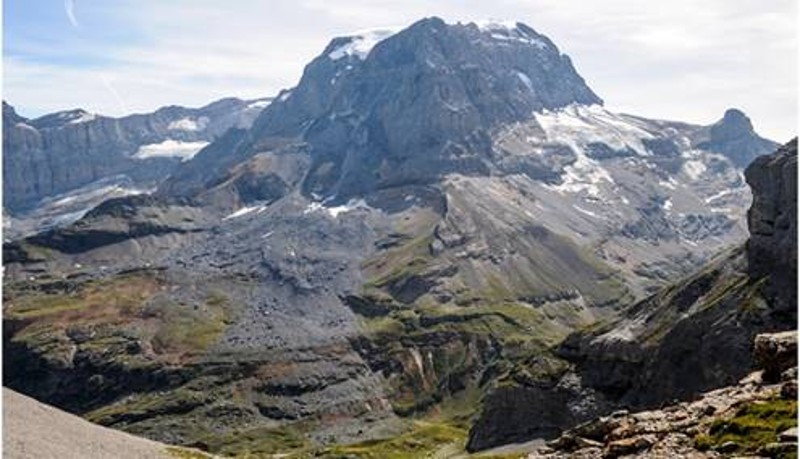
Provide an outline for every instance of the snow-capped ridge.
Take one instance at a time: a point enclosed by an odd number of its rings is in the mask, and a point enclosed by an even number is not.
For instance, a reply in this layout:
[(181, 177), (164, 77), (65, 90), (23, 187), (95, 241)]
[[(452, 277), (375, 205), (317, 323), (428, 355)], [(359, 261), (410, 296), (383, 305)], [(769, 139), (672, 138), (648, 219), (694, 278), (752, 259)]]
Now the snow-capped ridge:
[(535, 46), (540, 49), (544, 49), (548, 48), (547, 42), (538, 37), (533, 30), (518, 21), (508, 20), (485, 19), (468, 22), (467, 25), (472, 24), (476, 26), (482, 33), (487, 34), (492, 38), (499, 41), (518, 42)]
[(73, 113), (70, 120), (67, 122), (70, 124), (77, 124), (92, 121), (97, 118), (97, 115), (93, 113), (87, 112), (83, 110), (78, 111)]
[(168, 126), (168, 130), (189, 131), (199, 131), (204, 130), (207, 126), (209, 122), (208, 117), (202, 116), (198, 118), (187, 117), (171, 122)]
[(519, 22), (512, 20), (484, 19), (478, 19), (469, 23), (475, 24), (480, 30), (485, 32), (498, 31), (509, 31), (517, 29)]
[(254, 101), (249, 103), (247, 107), (249, 109), (256, 109), (261, 110), (265, 108), (271, 104), (273, 100), (273, 98), (268, 98), (264, 99), (258, 99)]
[[(487, 19), (468, 22), (447, 23), (451, 25), (474, 25), (483, 33), (496, 40), (510, 42), (519, 42), (532, 45), (542, 49), (548, 48), (548, 43), (540, 38), (532, 29), (517, 21)], [(401, 27), (382, 27), (359, 31), (338, 38), (344, 42), (328, 53), (328, 57), (332, 60), (337, 60), (347, 57), (355, 56), (361, 60), (365, 60), (375, 45), (396, 34), (404, 28)]]
[(342, 38), (347, 39), (347, 42), (337, 47), (328, 54), (328, 57), (333, 60), (338, 60), (342, 58), (354, 56), (362, 60), (366, 59), (373, 47), (382, 41), (390, 37), (398, 32), (398, 28), (389, 27), (391, 28), (380, 28), (364, 30)]

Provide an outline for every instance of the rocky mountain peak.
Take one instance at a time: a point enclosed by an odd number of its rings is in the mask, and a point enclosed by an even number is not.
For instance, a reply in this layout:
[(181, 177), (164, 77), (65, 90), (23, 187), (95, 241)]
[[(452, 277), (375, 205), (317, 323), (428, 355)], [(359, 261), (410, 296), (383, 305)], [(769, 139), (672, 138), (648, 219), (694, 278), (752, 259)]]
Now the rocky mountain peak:
[(756, 133), (749, 117), (739, 109), (731, 108), (724, 113), (724, 117), (709, 127), (709, 139), (698, 146), (725, 155), (741, 167), (745, 167), (764, 151), (772, 151), (779, 145), (761, 137)]
[(39, 129), (59, 128), (64, 126), (78, 124), (94, 120), (99, 116), (79, 108), (77, 109), (67, 110), (45, 115), (31, 121), (31, 125)]
[(17, 114), (13, 106), (9, 104), (5, 101), (3, 101), (2, 104), (3, 122), (8, 124), (13, 125), (20, 122), (24, 122), (26, 119)]
[(491, 155), (490, 132), (500, 125), (530, 119), (534, 113), (575, 105), (594, 105), (602, 103), (573, 67), (571, 61), (548, 39), (523, 24), (480, 23), (448, 23), (437, 17), (423, 19), (398, 32), (380, 29), (334, 39), (306, 68), (297, 87), (280, 95), (259, 117), (245, 142), (227, 157), (205, 158), (212, 153), (202, 154), (163, 188), (175, 191), (197, 189), (196, 182), (219, 183), (221, 177), (211, 177), (209, 171), (224, 172), (242, 158), (248, 158), (281, 139), (298, 139), (304, 144), (313, 162), (302, 189), (306, 194), (343, 199), (378, 189), (410, 183), (429, 183), (449, 173), (487, 174)]
[(754, 129), (751, 120), (741, 110), (734, 108), (730, 108), (725, 111), (723, 118), (711, 127), (711, 136), (712, 140), (721, 141), (735, 139), (743, 136), (754, 135)]

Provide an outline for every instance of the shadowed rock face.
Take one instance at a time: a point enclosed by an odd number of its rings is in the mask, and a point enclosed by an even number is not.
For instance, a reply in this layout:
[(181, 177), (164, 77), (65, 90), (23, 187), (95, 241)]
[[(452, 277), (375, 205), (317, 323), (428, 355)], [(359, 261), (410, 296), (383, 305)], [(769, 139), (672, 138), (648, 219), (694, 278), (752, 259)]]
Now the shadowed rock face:
[(776, 303), (775, 307), (786, 310), (794, 310), (797, 305), (797, 138), (782, 147), (773, 154), (758, 158), (747, 168), (745, 175), (748, 183), (753, 190), (753, 203), (748, 214), (748, 223), (750, 230), (750, 237), (747, 243), (748, 267), (750, 275), (756, 278), (769, 277), (769, 295)]

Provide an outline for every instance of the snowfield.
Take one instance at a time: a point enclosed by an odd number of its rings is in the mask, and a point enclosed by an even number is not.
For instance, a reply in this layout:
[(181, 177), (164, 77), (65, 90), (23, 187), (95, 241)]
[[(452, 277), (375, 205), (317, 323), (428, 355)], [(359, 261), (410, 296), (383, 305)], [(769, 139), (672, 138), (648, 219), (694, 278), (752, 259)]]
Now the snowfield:
[(355, 56), (362, 60), (366, 59), (372, 48), (380, 42), (393, 35), (397, 32), (397, 29), (391, 28), (387, 29), (376, 29), (363, 31), (355, 34), (349, 37), (349, 42), (335, 49), (328, 54), (328, 57), (333, 60), (338, 60), (345, 57)]
[(157, 157), (177, 157), (185, 161), (189, 160), (202, 149), (210, 143), (204, 141), (192, 142), (185, 142), (169, 139), (160, 143), (154, 144), (142, 145), (139, 149), (132, 157), (136, 159), (145, 159)]

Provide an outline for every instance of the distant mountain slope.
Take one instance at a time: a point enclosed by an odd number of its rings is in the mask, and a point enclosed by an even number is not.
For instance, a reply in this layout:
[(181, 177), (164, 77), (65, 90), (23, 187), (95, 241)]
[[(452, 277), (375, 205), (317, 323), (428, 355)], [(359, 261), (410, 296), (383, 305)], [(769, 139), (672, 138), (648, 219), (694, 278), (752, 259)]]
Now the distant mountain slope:
[[(115, 194), (142, 192), (154, 187), (181, 161), (186, 160), (231, 127), (247, 128), (271, 99), (245, 101), (231, 98), (218, 101), (198, 109), (173, 106), (162, 108), (152, 113), (132, 115), (121, 118), (112, 118), (76, 110), (53, 113), (36, 119), (27, 119), (19, 116), (11, 106), (3, 102), (3, 133), (4, 209), (16, 218), (30, 219), (34, 230), (47, 225), (46, 218), (68, 217), (70, 212), (87, 209), (65, 201), (77, 197), (83, 197), (90, 189), (92, 204), (100, 203), (97, 198), (113, 198)], [(21, 232), (12, 224), (11, 232)], [(111, 185), (117, 190), (104, 190)]]

